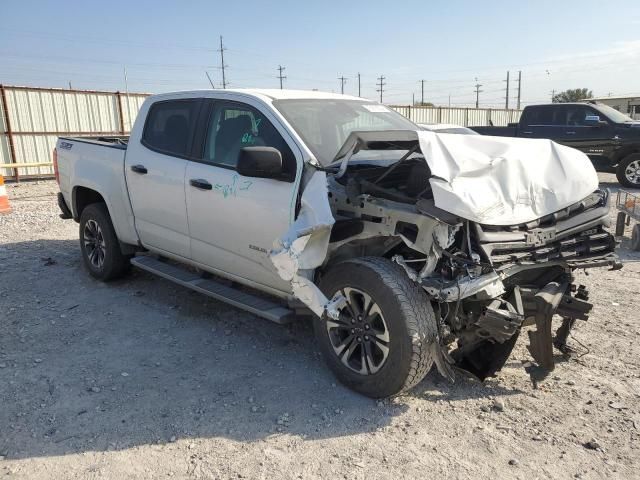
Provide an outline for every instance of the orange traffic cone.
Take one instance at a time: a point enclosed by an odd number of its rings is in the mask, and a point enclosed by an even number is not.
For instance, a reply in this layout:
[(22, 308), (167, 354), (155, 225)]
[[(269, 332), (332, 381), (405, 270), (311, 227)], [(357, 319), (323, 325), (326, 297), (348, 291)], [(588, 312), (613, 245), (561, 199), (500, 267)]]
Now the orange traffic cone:
[(12, 210), (10, 206), (6, 188), (4, 184), (4, 178), (0, 173), (0, 214), (10, 213)]

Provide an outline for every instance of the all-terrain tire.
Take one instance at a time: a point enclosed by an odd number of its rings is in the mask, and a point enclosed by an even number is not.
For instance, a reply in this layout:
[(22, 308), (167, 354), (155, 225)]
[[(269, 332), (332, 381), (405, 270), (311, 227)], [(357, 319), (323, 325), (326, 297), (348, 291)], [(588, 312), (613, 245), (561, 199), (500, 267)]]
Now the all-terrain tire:
[(632, 166), (640, 166), (640, 153), (634, 153), (622, 159), (619, 163), (616, 169), (616, 176), (620, 184), (625, 187), (632, 188), (640, 188), (640, 173), (635, 175), (631, 175), (632, 179), (630, 179), (627, 170)]
[(327, 329), (327, 318), (316, 318), (314, 322), (315, 334), (324, 357), (332, 371), (343, 384), (360, 393), (373, 398), (381, 398), (393, 396), (409, 390), (423, 379), (434, 363), (434, 346), (438, 339), (437, 321), (433, 308), (425, 292), (415, 283), (409, 279), (405, 271), (398, 265), (386, 259), (377, 257), (366, 257), (342, 262), (332, 267), (321, 279), (320, 288), (330, 300), (337, 292), (347, 288), (354, 288), (367, 293), (380, 308), (389, 332), (388, 357), (376, 373), (363, 374), (353, 371), (342, 362), (334, 350)]
[[(119, 278), (126, 274), (130, 268), (130, 256), (122, 253), (107, 207), (104, 203), (93, 203), (84, 208), (80, 217), (79, 228), (80, 247), (85, 265), (92, 276), (105, 282)], [(87, 228), (88, 224), (95, 231), (95, 225), (99, 232), (98, 240), (101, 244), (103, 249), (101, 261), (93, 262), (90, 255), (91, 247), (86, 244), (90, 237), (90, 232)]]

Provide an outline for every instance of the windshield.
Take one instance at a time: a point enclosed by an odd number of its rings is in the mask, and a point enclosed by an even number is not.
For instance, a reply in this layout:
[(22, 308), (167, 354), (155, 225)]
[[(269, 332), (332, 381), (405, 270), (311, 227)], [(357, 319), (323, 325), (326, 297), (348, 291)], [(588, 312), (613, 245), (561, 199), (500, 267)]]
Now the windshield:
[(611, 120), (616, 123), (620, 123), (631, 122), (634, 120), (633, 119), (613, 108), (607, 105), (599, 104), (598, 103), (597, 108)]
[(351, 132), (356, 131), (407, 130), (418, 130), (417, 126), (403, 116), (383, 105), (364, 100), (320, 99), (287, 99), (285, 100), (276, 100), (272, 103), (282, 114), (310, 149), (320, 163), (325, 166), (330, 164)]

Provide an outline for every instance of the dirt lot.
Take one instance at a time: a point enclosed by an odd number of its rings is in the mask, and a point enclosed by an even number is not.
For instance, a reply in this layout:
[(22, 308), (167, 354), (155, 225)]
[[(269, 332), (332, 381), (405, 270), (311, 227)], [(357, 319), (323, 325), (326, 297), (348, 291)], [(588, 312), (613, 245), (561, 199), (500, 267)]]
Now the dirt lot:
[[(536, 387), (522, 365), (529, 359), (523, 338), (501, 375), (482, 384), (460, 376), (453, 386), (433, 372), (408, 395), (383, 403), (364, 398), (335, 383), (316, 350), (310, 326), (304, 322), (283, 328), (138, 271), (122, 281), (106, 285), (91, 279), (81, 264), (75, 222), (59, 220), (55, 201), (56, 183), (49, 181), (8, 186), (14, 213), (0, 218), (0, 477), (11, 478), (327, 478), (366, 479), (389, 478), (638, 478), (640, 462), (640, 254), (628, 251), (628, 240), (622, 243), (623, 271), (592, 270), (589, 276), (579, 273), (579, 281), (589, 287), (595, 308), (589, 322), (581, 322), (571, 343), (588, 354), (566, 361), (559, 357), (556, 370)], [(601, 174), (603, 182), (613, 182), (613, 176)]]

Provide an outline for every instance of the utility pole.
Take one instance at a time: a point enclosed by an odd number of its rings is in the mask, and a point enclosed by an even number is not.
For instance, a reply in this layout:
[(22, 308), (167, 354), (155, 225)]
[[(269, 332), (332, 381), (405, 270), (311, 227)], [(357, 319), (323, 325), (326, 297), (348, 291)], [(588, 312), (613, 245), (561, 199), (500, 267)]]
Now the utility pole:
[(423, 78), (421, 81), (420, 79), (421, 85), (421, 106), (425, 105), (424, 104), (424, 84), (425, 80)]
[(554, 102), (555, 94), (555, 89), (553, 89), (551, 93), (551, 100), (552, 104)]
[(379, 87), (376, 91), (380, 93), (380, 103), (382, 103), (383, 93), (383, 86), (387, 84), (384, 82), (385, 78), (382, 74), (379, 78), (378, 76), (378, 81), (377, 86)]
[(228, 65), (225, 65), (224, 60), (224, 51), (226, 50), (223, 45), (223, 38), (224, 37), (220, 36), (220, 47), (219, 51), (221, 56), (221, 60), (222, 82), (222, 88), (225, 89), (227, 84), (225, 74), (225, 67)]
[(128, 80), (126, 66), (123, 66), (124, 79), (125, 85), (125, 93), (126, 101), (127, 113), (130, 125), (130, 128), (133, 121), (133, 118), (131, 114), (131, 110), (130, 106), (128, 88)]
[(280, 82), (280, 89), (283, 89), (283, 80), (287, 78), (286, 76), (283, 76), (283, 72), (286, 68), (279, 65), (278, 67), (279, 73), (278, 77)]
[(476, 97), (476, 101), (475, 108), (478, 109), (479, 107), (479, 93), (481, 93), (480, 87), (482, 86), (481, 84), (477, 83), (478, 81), (477, 76), (475, 79), (476, 83), (475, 88)]
[(517, 109), (520, 110), (521, 102), (521, 81), (522, 73), (520, 70), (518, 73), (518, 88), (517, 105)]
[(508, 110), (509, 108), (509, 95), (510, 77), (510, 73), (511, 72), (507, 71), (506, 84), (506, 88), (505, 105), (505, 109)]
[(337, 78), (341, 81), (341, 94), (344, 94), (344, 86), (346, 82), (347, 78), (347, 77), (342, 76)]
[(412, 93), (412, 106), (415, 106), (415, 93)]
[(358, 80), (358, 97), (361, 97), (361, 74), (359, 73), (357, 74)]

